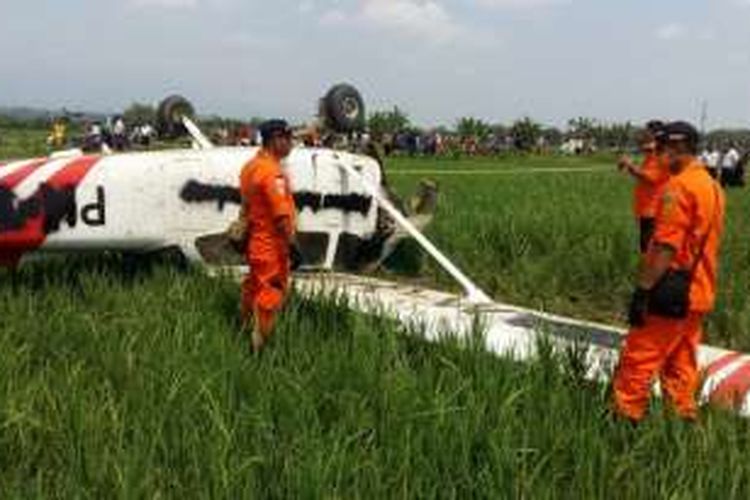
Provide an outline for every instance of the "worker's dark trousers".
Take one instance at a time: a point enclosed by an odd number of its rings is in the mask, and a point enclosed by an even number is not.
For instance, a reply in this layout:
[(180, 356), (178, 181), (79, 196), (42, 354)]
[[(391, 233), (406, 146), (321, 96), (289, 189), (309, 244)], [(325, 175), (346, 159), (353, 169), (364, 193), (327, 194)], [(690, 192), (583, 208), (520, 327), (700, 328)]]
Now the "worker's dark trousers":
[(648, 247), (654, 232), (655, 226), (655, 218), (640, 218), (639, 221), (640, 231), (640, 235), (639, 239), (640, 243), (640, 249), (641, 253), (645, 253), (648, 251)]

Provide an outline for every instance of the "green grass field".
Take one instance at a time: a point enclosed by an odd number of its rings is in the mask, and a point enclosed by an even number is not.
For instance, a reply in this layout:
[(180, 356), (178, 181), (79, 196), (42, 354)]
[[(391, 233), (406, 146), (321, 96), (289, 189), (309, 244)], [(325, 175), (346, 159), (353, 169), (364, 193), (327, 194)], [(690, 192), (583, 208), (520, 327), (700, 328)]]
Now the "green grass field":
[[(631, 209), (632, 182), (614, 169), (614, 159), (601, 158), (511, 157), (503, 159), (482, 159), (465, 161), (398, 158), (389, 162), (389, 179), (402, 194), (408, 194), (421, 177), (433, 178), (438, 182), (441, 194), (437, 215), (426, 233), (489, 293), (500, 300), (608, 323), (621, 323), (637, 264), (637, 232)], [(746, 292), (750, 286), (750, 221), (746, 221), (750, 208), (750, 198), (745, 190), (728, 190), (727, 215), (721, 262), (720, 290), (717, 309), (708, 321), (708, 340), (716, 344), (746, 350), (750, 349), (750, 305)], [(449, 278), (431, 262), (425, 260), (421, 275), (439, 286), (453, 287)], [(465, 164), (471, 169), (481, 170), (481, 175), (457, 174)], [(556, 168), (574, 169), (560, 172)]]
[(49, 132), (39, 129), (20, 129), (4, 127), (0, 126), (0, 161), (11, 159), (25, 158), (48, 154), (48, 148), (46, 144), (46, 139)]
[[(750, 423), (723, 412), (706, 410), (699, 426), (686, 426), (654, 409), (654, 417), (635, 429), (607, 418), (607, 387), (584, 382), (577, 359), (543, 350), (537, 362), (521, 364), (487, 355), (477, 345), (431, 344), (383, 319), (361, 315), (331, 297), (308, 302), (294, 297), (267, 352), (251, 358), (237, 324), (237, 283), (162, 263), (130, 273), (120, 258), (110, 257), (31, 264), (14, 278), (0, 270), (0, 498), (464, 498), (747, 498), (750, 493)], [(400, 158), (389, 164), (391, 183), (408, 193), (423, 171), (439, 181), (443, 199), (429, 235), (473, 277), (498, 299), (594, 319), (619, 322), (635, 264), (635, 230), (629, 213), (630, 182), (608, 169), (608, 159), (549, 158), (436, 161)], [(730, 192), (727, 242), (722, 259), (722, 297), (710, 324), (711, 341), (747, 348), (748, 233), (742, 220), (747, 208), (743, 191)], [(419, 280), (437, 287), (454, 286), (427, 260)], [(553, 168), (591, 168), (595, 171), (555, 172)], [(520, 169), (548, 169), (546, 173), (516, 173)], [(453, 174), (460, 169), (476, 169), (477, 175)]]
[(0, 285), (0, 488), (3, 498), (463, 498), (745, 498), (750, 492), (750, 467), (745, 456), (750, 439), (749, 423), (722, 412), (705, 412), (701, 426), (690, 427), (669, 418), (655, 417), (638, 429), (606, 418), (606, 389), (582, 381), (576, 363), (544, 353), (536, 363), (520, 365), (484, 354), (477, 346), (431, 345), (383, 320), (360, 315), (334, 300), (292, 301), (269, 350), (259, 358), (249, 357), (236, 320), (237, 284), (163, 266), (129, 277), (113, 259), (29, 267), (12, 284), (5, 275)]

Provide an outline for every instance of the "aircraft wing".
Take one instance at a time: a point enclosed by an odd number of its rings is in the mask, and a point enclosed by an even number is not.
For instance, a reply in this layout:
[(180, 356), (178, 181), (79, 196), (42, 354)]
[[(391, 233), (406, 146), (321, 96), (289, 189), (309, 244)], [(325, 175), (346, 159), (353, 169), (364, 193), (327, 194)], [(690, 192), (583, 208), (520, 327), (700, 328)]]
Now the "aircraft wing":
[[(319, 293), (334, 292), (345, 299), (354, 308), (364, 313), (383, 314), (407, 326), (414, 326), (429, 341), (441, 341), (448, 331), (466, 344), (479, 337), (488, 352), (501, 356), (509, 356), (520, 361), (532, 359), (536, 356), (541, 336), (557, 350), (578, 353), (587, 368), (586, 379), (608, 383), (618, 358), (618, 348), (626, 332), (617, 327), (572, 319), (496, 302), (477, 305), (458, 295), (367, 277), (334, 273), (298, 274), (295, 278), (295, 288), (304, 296), (315, 297)], [(705, 375), (700, 393), (701, 404), (712, 403), (730, 407), (742, 416), (750, 417), (750, 355), (704, 345), (698, 351), (699, 364)]]

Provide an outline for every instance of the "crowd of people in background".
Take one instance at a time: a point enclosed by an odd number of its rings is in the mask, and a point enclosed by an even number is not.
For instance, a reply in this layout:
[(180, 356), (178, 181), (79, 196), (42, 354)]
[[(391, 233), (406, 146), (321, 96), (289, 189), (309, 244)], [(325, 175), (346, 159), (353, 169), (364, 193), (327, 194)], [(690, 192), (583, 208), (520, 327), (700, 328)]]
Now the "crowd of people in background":
[[(462, 136), (456, 133), (436, 131), (421, 132), (417, 131), (405, 131), (393, 134), (385, 134), (378, 139), (387, 154), (400, 154), (412, 156), (438, 156), (451, 155), (474, 156), (491, 156), (523, 151), (527, 149), (521, 146), (511, 134), (492, 134), (484, 137), (472, 136)], [(553, 152), (545, 137), (538, 137), (532, 148), (533, 152), (544, 154)]]
[(85, 151), (98, 151), (104, 149), (121, 152), (132, 149), (134, 146), (148, 149), (156, 137), (156, 129), (151, 123), (135, 123), (129, 126), (125, 122), (124, 118), (120, 116), (115, 116), (107, 119), (104, 123), (97, 121), (84, 121), (83, 126), (83, 134), (80, 140), (80, 147)]
[(744, 186), (744, 179), (746, 163), (748, 158), (748, 152), (741, 154), (738, 148), (733, 142), (722, 147), (711, 144), (706, 146), (702, 151), (700, 155), (700, 159), (708, 169), (712, 177), (720, 181), (721, 185), (725, 187), (730, 186)]
[(151, 123), (138, 123), (127, 126), (122, 116), (114, 116), (103, 121), (95, 120), (82, 120), (80, 124), (80, 134), (74, 136), (71, 132), (71, 123), (69, 119), (63, 118), (57, 118), (53, 120), (47, 140), (47, 144), (50, 150), (53, 151), (77, 147), (86, 152), (96, 152), (104, 150), (119, 151), (126, 151), (136, 146), (148, 148), (156, 137), (156, 130)]
[(260, 133), (258, 127), (251, 124), (242, 124), (238, 125), (221, 125), (213, 128), (210, 133), (210, 137), (213, 143), (222, 146), (256, 146), (260, 144)]
[[(347, 136), (327, 135), (313, 126), (295, 128), (295, 136), (299, 143), (312, 147), (331, 147), (363, 151), (365, 143), (376, 142), (384, 155), (431, 156), (489, 156), (509, 154), (541, 154), (588, 155), (600, 150), (596, 139), (573, 133), (561, 133), (552, 138), (544, 134), (527, 137), (516, 135), (509, 129), (481, 135), (462, 134), (445, 129), (422, 130), (411, 128), (393, 133), (372, 134), (364, 133)], [(150, 148), (158, 138), (157, 128), (153, 123), (144, 120), (127, 123), (123, 116), (116, 115), (103, 120), (83, 120), (79, 122), (80, 135), (71, 138), (69, 119), (57, 119), (52, 122), (47, 142), (51, 151), (74, 147), (78, 147), (87, 152), (107, 150), (118, 151)], [(745, 167), (750, 157), (750, 150), (733, 141), (712, 141), (710, 135), (699, 157), (714, 178), (724, 186), (744, 186)], [(253, 123), (218, 121), (207, 130), (212, 141), (219, 146), (258, 146), (261, 142), (258, 126)], [(611, 145), (602, 150), (615, 150)]]
[[(79, 148), (85, 152), (142, 150), (151, 148), (159, 138), (156, 125), (148, 121), (140, 121), (128, 124), (122, 116), (113, 116), (104, 120), (92, 119), (82, 119), (74, 126), (68, 118), (57, 118), (52, 121), (47, 139), (47, 145), (51, 152), (70, 148)], [(211, 138), (216, 145), (231, 146), (253, 146), (259, 144), (256, 128), (250, 125), (231, 127), (221, 127), (214, 129)], [(76, 133), (72, 134), (71, 129), (75, 129)]]

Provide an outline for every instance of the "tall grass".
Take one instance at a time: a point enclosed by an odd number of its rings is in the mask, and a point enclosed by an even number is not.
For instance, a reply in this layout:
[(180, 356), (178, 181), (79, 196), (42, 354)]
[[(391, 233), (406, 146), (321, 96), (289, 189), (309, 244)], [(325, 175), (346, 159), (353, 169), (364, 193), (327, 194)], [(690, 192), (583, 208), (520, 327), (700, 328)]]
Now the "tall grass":
[(48, 147), (46, 143), (47, 132), (42, 129), (34, 129), (20, 128), (0, 125), (0, 162), (11, 159), (22, 159), (37, 156), (41, 156), (48, 153)]
[(387, 321), (355, 313), (339, 300), (323, 297), (311, 302), (294, 297), (268, 350), (260, 358), (247, 355), (247, 341), (237, 332), (237, 284), (160, 266), (147, 272), (123, 273), (118, 259), (93, 264), (81, 262), (31, 266), (13, 281), (4, 275), (0, 284), (0, 487), (3, 498), (52, 497), (95, 498), (445, 498), (468, 497), (517, 498), (645, 498), (746, 497), (750, 490), (750, 465), (746, 459), (750, 430), (746, 421), (721, 413), (705, 413), (702, 425), (692, 428), (659, 414), (638, 429), (613, 421), (606, 414), (606, 388), (581, 381), (579, 365), (544, 349), (538, 361), (523, 365), (488, 355), (476, 345), (431, 344)]
[[(387, 320), (357, 314), (336, 298), (292, 299), (269, 349), (260, 357), (250, 357), (237, 323), (237, 284), (168, 266), (137, 270), (115, 258), (32, 265), (16, 276), (0, 273), (0, 497), (131, 498), (151, 497), (350, 498), (468, 497), (517, 498), (745, 498), (750, 494), (749, 423), (720, 412), (706, 411), (699, 426), (685, 426), (654, 407), (655, 416), (636, 429), (608, 417), (606, 387), (581, 381), (579, 363), (543, 349), (539, 359), (525, 365), (487, 355), (477, 345), (429, 344)], [(441, 177), (442, 203), (429, 234), (489, 291), (499, 298), (596, 319), (618, 321), (635, 265), (635, 229), (629, 214), (629, 183), (615, 174), (587, 173), (574, 175)], [(735, 347), (750, 347), (747, 293), (750, 241), (743, 215), (750, 209), (742, 192), (731, 192), (719, 306), (710, 323), (710, 339)], [(469, 168), (540, 166), (564, 160), (528, 158), (466, 162)], [(437, 268), (428, 263), (424, 270), (432, 284), (452, 286)], [(434, 168), (427, 160), (399, 160), (395, 168)], [(394, 176), (393, 181), (403, 190), (415, 178)]]

